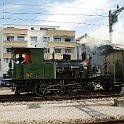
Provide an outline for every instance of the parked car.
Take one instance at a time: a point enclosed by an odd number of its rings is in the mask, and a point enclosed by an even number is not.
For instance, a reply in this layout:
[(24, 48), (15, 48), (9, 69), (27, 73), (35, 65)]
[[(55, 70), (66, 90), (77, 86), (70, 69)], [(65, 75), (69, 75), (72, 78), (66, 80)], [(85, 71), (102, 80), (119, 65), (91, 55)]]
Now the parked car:
[(11, 80), (8, 74), (3, 74), (3, 76), (0, 80), (0, 86), (4, 87), (5, 86), (10, 86), (10, 80)]

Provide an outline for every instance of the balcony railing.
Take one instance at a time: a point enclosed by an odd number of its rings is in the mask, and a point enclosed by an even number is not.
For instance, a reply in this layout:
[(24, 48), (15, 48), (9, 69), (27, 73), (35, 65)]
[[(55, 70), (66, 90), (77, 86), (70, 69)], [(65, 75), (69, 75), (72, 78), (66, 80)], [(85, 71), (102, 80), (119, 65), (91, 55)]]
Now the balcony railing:
[(76, 44), (78, 43), (74, 42), (48, 42), (48, 47), (76, 47)]
[(21, 35), (27, 35), (28, 33), (28, 29), (24, 29), (12, 28), (4, 28), (3, 30), (3, 34), (8, 34)]
[(75, 37), (75, 31), (71, 31), (63, 30), (48, 30), (48, 36), (64, 36), (71, 37)]
[(10, 52), (8, 53), (3, 53), (3, 58), (12, 58), (12, 54)]
[(8, 48), (13, 47), (27, 47), (28, 45), (28, 41), (3, 41), (3, 46)]

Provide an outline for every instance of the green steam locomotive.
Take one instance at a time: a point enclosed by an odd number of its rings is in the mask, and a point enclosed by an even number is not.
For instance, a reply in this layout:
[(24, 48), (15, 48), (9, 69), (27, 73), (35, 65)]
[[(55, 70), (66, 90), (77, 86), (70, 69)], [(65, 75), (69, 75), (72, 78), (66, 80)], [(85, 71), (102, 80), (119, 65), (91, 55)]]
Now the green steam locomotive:
[[(113, 83), (111, 79), (111, 76), (105, 75), (99, 71), (101, 68), (91, 65), (91, 58), (84, 60), (86, 61), (72, 60), (54, 60), (56, 59), (49, 60), (45, 60), (45, 49), (41, 48), (12, 48), (12, 57), (9, 65), (9, 69), (8, 74), (9, 74), (11, 78), (11, 82), (12, 90), (16, 93), (14, 94), (26, 93), (24, 92), (31, 93), (35, 93), (39, 96), (42, 96), (52, 92), (55, 94), (60, 95), (65, 94), (63, 93), (75, 94), (78, 92), (86, 91), (90, 92), (94, 90), (97, 84), (98, 85), (99, 84), (108, 90), (108, 87), (113, 86)], [(17, 59), (20, 54), (24, 55), (22, 54), (26, 53), (30, 54), (30, 59), (31, 59), (29, 63), (17, 62), (18, 59)], [(105, 71), (103, 68), (102, 69)]]

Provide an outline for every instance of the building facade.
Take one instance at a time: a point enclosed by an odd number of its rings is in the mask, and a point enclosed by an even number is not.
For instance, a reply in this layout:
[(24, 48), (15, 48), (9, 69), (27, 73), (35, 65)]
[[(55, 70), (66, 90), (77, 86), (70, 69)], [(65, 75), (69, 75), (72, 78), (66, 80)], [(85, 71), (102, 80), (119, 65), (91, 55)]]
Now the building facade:
[(35, 25), (3, 25), (0, 30), (0, 34), (1, 38), (0, 37), (1, 45), (0, 49), (1, 53), (1, 67), (0, 69), (1, 75), (7, 73), (9, 66), (8, 66), (10, 61), (11, 55), (11, 49), (9, 48), (16, 47), (29, 47), (42, 48), (46, 48), (47, 52), (47, 56), (46, 59), (53, 59), (53, 53), (54, 55), (54, 59), (63, 59), (64, 55), (66, 54), (70, 55), (70, 59), (72, 60), (81, 59), (81, 45), (75, 41), (75, 31), (69, 30), (61, 30), (59, 26), (53, 26)]

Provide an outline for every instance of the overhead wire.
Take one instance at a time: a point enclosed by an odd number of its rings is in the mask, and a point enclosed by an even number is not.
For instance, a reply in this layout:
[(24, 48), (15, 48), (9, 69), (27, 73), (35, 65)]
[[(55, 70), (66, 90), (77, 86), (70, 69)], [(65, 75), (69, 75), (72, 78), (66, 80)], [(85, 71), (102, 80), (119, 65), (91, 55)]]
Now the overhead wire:
[(45, 14), (47, 13), (36, 12), (32, 13), (26, 12), (13, 12), (3, 11), (5, 12), (0, 12), (0, 13), (7, 14), (15, 14), (19, 15), (17, 14), (21, 15), (19, 14), (29, 15), (27, 14), (31, 15), (29, 14), (40, 15), (74, 15), (74, 16), (78, 15), (89, 16), (102, 17), (109, 17), (107, 16), (102, 15), (98, 14), (100, 15), (94, 14), (82, 14), (84, 13), (78, 14), (68, 14), (60, 13), (62, 14), (58, 13), (52, 14), (53, 13), (49, 13)]
[[(82, 14), (84, 13), (78, 14), (68, 14), (60, 13), (62, 14), (58, 13), (53, 14), (51, 13), (47, 13), (49, 14), (38, 12), (29, 12), (31, 13), (27, 12), (16, 12), (2, 11), (4, 12), (0, 12), (2, 15), (3, 13), (3, 18), (0, 18), (0, 19), (13, 20), (28, 21), (40, 21), (49, 22), (64, 23), (73, 23), (77, 24), (92, 25), (101, 25), (101, 24), (88, 23), (84, 22), (66, 22), (62, 21), (64, 22), (56, 21), (43, 20), (33, 19), (23, 19), (25, 18), (21, 19), (23, 18), (17, 18), (19, 19), (9, 17), (5, 17), (5, 14), (13, 14), (22, 15), (20, 14), (27, 15), (66, 15), (79, 16), (77, 15), (85, 16), (100, 17), (107, 17), (109, 16), (98, 14)], [(52, 6), (54, 5), (48, 5), (34, 4), (14, 4), (12, 5), (16, 5), (31, 6), (40, 6), (45, 7)], [(71, 8), (81, 9), (94, 10), (101, 10), (99, 11), (104, 10), (105, 12), (105, 9), (92, 9), (84, 8), (74, 7), (64, 6), (60, 6), (58, 7)], [(2, 4), (4, 8), (6, 4), (7, 5), (6, 3), (3, 4), (2, 2)], [(102, 24), (102, 25), (107, 26), (109, 25), (106, 25)], [(59, 6), (55, 6), (53, 7), (57, 7)]]
[[(85, 16), (100, 17), (110, 18), (109, 17), (108, 15), (98, 14), (86, 14), (82, 13), (78, 14), (75, 13), (71, 14), (57, 13), (51, 14), (53, 13), (49, 13), (33, 12), (13, 12), (5, 11), (4, 7), (7, 5), (23, 6), (36, 7), (59, 7), (66, 8), (81, 9), (86, 10), (90, 11), (88, 10), (94, 11), (92, 10), (96, 11), (94, 10), (99, 11), (105, 11), (103, 12), (107, 11), (108, 12), (109, 10), (105, 8), (98, 9), (94, 8), (85, 8), (73, 6), (67, 6), (47, 4), (48, 5), (40, 4), (31, 4), (27, 3), (21, 4), (22, 3), (18, 4), (11, 4), (10, 2), (10, 4), (3, 2), (1, 3), (0, 1), (0, 7), (2, 4), (3, 8), (3, 12), (0, 12), (2, 15), (3, 13), (3, 17), (1, 18), (0, 19), (5, 20), (5, 19), (7, 20), (28, 21), (40, 21), (49, 22), (62, 23), (66, 23), (75, 24), (73, 23), (81, 25), (97, 26), (109, 26), (109, 23), (108, 25), (104, 24), (89, 23), (85, 22), (67, 22), (53, 21), (45, 20), (31, 19), (17, 18), (5, 17), (5, 14), (13, 14), (22, 15), (20, 14), (27, 15), (59, 15), (57, 16), (61, 15), (65, 15), (78, 16), (78, 15)], [(119, 17), (122, 18), (123, 18), (123, 16)]]
[[(55, 7), (69, 8), (82, 9), (88, 10), (92, 10), (105, 11), (110, 11), (107, 9), (103, 9), (89, 8), (85, 8), (72, 6), (66, 6), (58, 5), (54, 5), (50, 4), (52, 5), (48, 4), (47, 5), (39, 4), (32, 4), (26, 3), (20, 4), (22, 3), (18, 4), (17, 3), (13, 4), (9, 3), (11, 4), (9, 4), (4, 2), (4, 5), (16, 5), (20, 6), (18, 5), (23, 6), (27, 6), (40, 7), (38, 6), (43, 7), (52, 7), (50, 6)], [(0, 5), (3, 5), (3, 3), (0, 3)]]
[[(13, 20), (26, 21), (37, 21), (50, 22), (59, 23), (63, 23), (76, 24), (84, 25), (97, 26), (101, 26), (101, 24), (96, 24), (94, 23), (90, 24), (92, 23), (80, 22), (67, 22), (61, 21), (63, 22), (59, 21), (51, 21), (45, 20), (31, 19), (27, 19), (17, 18), (19, 19), (11, 18), (7, 18), (3, 17), (5, 18), (0, 18), (1, 19), (2, 19), (6, 20), (4, 19), (9, 20)], [(103, 26), (107, 26), (109, 25), (104, 25), (103, 23)]]
[[(85, 16), (100, 17), (104, 17), (108, 18), (109, 17), (108, 15), (98, 14), (86, 14), (82, 13), (78, 14), (75, 13), (71, 14), (57, 13), (51, 14), (53, 13), (49, 13), (33, 12), (13, 12), (5, 11), (4, 7), (7, 5), (23, 6), (38, 7), (56, 7), (69, 8), (80, 9), (89, 10), (87, 11), (91, 10), (94, 11), (92, 10), (96, 11), (94, 10), (101, 11), (108, 11), (110, 10), (103, 8), (105, 9), (101, 8), (103, 9), (88, 8), (85, 8), (70, 6), (54, 5), (46, 4), (48, 5), (38, 4), (31, 4), (27, 3), (23, 4), (11, 4), (10, 2), (10, 4), (4, 2), (0, 3), (0, 5), (4, 6), (3, 7), (3, 12), (0, 12), (2, 15), (3, 13), (3, 17), (1, 18), (0, 19), (5, 20), (5, 19), (8, 20), (27, 21), (40, 21), (49, 22), (62, 23), (66, 23), (75, 24), (73, 23), (81, 25), (84, 24), (82, 25), (97, 26), (109, 26), (109, 23), (108, 25), (104, 24), (89, 23), (83, 22), (74, 22), (54, 21), (45, 20), (31, 19), (17, 18), (5, 17), (5, 14), (11, 14), (22, 15), (20, 14), (27, 15), (59, 15), (57, 16), (62, 15), (66, 15), (79, 16), (77, 15)], [(119, 17), (122, 18), (124, 17)]]

